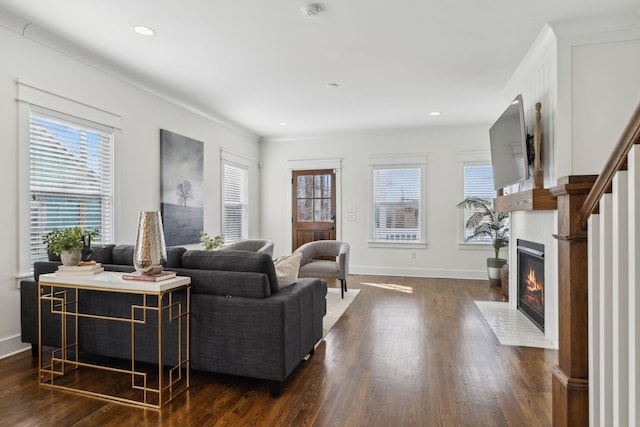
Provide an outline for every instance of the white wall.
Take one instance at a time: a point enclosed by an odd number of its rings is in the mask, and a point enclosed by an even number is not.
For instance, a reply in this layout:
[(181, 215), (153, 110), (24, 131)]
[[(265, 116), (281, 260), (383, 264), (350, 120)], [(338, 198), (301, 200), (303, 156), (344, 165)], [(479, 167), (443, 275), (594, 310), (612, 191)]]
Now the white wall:
[[(557, 106), (557, 40), (551, 28), (546, 26), (539, 36), (505, 88), (505, 96), (512, 99), (518, 93), (522, 94), (525, 107), (525, 119), (528, 129), (528, 133), (533, 134), (535, 125), (535, 106), (538, 102), (542, 104), (541, 113), (541, 168), (544, 173), (544, 188), (554, 187), (556, 183), (556, 168), (557, 146), (555, 121)], [(517, 239), (523, 239), (545, 245), (545, 337), (557, 345), (558, 336), (558, 291), (557, 242), (552, 236), (557, 230), (557, 211), (540, 211), (532, 212), (524, 211), (511, 213), (511, 242), (509, 250), (510, 278), (509, 291), (511, 307), (517, 308)], [(522, 183), (522, 189), (532, 188), (532, 179)], [(518, 192), (517, 185), (509, 189)]]
[(574, 174), (597, 174), (601, 172), (612, 150), (640, 99), (640, 39), (636, 39), (581, 45), (571, 48), (573, 99), (572, 121), (574, 147), (572, 161)]
[[(545, 189), (557, 185), (557, 179), (569, 175), (592, 174), (600, 173), (631, 113), (640, 99), (640, 36), (637, 19), (630, 14), (619, 17), (558, 22), (544, 28), (505, 89), (505, 99), (512, 99), (518, 92), (523, 94), (530, 134), (533, 130), (533, 107), (536, 102), (542, 102), (542, 165)], [(557, 211), (517, 212), (512, 214), (510, 258), (510, 295), (517, 295), (516, 242), (518, 238), (545, 244), (545, 336), (557, 344), (558, 335), (558, 283), (557, 242), (552, 236), (557, 231)], [(522, 188), (531, 188), (532, 181), (523, 183)], [(515, 298), (511, 298), (511, 304), (515, 307)], [(510, 190), (519, 191), (514, 185)]]
[(556, 169), (558, 178), (570, 175), (599, 174), (602, 170), (632, 112), (640, 99), (640, 16), (633, 7), (614, 15), (564, 21), (551, 24), (557, 39), (557, 71), (558, 87), (556, 121), (556, 136), (558, 141)]
[[(505, 102), (510, 102), (517, 94), (522, 94), (525, 113), (525, 122), (528, 134), (534, 135), (535, 125), (535, 103), (541, 103), (541, 168), (544, 173), (544, 188), (555, 186), (557, 180), (556, 173), (556, 131), (557, 87), (556, 38), (550, 27), (545, 26), (503, 91)], [(520, 184), (505, 189), (505, 193), (510, 193), (532, 188), (532, 178)]]
[(259, 149), (257, 137), (222, 125), (212, 119), (185, 109), (117, 78), (26, 38), (0, 25), (0, 141), (3, 150), (0, 159), (0, 179), (3, 183), (4, 208), (0, 212), (0, 289), (0, 357), (5, 356), (23, 347), (20, 341), (20, 301), (16, 277), (25, 272), (19, 269), (17, 232), (19, 220), (17, 208), (20, 198), (28, 195), (18, 193), (18, 123), (16, 78), (45, 90), (120, 115), (122, 119), (122, 127), (119, 137), (115, 142), (115, 183), (114, 187), (115, 227), (115, 243), (132, 243), (135, 237), (137, 214), (139, 210), (160, 210), (159, 129), (163, 128), (204, 142), (205, 219), (204, 224), (206, 230), (215, 234), (220, 233), (220, 148), (251, 159), (250, 173), (250, 234), (257, 237), (259, 223), (258, 170), (257, 166)]
[[(261, 227), (264, 237), (275, 241), (275, 256), (291, 252), (291, 172), (287, 168), (287, 162), (292, 160), (341, 159), (340, 196), (338, 218), (338, 238), (351, 243), (350, 271), (353, 273), (434, 277), (449, 277), (486, 279), (486, 258), (493, 254), (489, 248), (478, 249), (458, 244), (460, 219), (456, 205), (462, 198), (461, 184), (462, 177), (459, 173), (457, 153), (463, 151), (488, 150), (488, 124), (401, 130), (335, 134), (295, 140), (267, 140), (262, 142), (261, 157), (264, 165), (261, 171), (262, 214)], [(369, 248), (369, 178), (368, 157), (385, 154), (427, 154), (427, 185), (424, 194), (426, 198), (426, 248)], [(346, 207), (356, 207), (356, 221), (346, 221)], [(415, 258), (411, 258), (412, 251), (416, 253)]]
[[(626, 13), (618, 16), (555, 22), (543, 29), (504, 90), (505, 100), (510, 100), (520, 92), (523, 96), (529, 133), (533, 134), (534, 120), (534, 106), (536, 102), (542, 102), (542, 165), (545, 189), (555, 186), (558, 178), (570, 175), (599, 174), (640, 98), (640, 21), (637, 16)], [(531, 188), (531, 181), (526, 181), (521, 188)], [(515, 187), (509, 190), (519, 191)]]

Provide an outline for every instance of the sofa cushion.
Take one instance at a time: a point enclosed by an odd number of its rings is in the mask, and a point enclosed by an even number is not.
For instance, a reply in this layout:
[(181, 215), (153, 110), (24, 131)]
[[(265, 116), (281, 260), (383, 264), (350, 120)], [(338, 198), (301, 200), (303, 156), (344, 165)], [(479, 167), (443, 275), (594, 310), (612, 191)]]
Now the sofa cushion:
[(41, 262), (34, 262), (34, 278), (36, 282), (39, 280), (39, 275), (44, 274), (53, 273), (57, 271), (57, 267), (62, 264), (59, 262), (51, 261)]
[(294, 284), (298, 279), (298, 273), (302, 257), (302, 253), (298, 252), (290, 255), (281, 257), (274, 260), (274, 264), (280, 289), (281, 289)]
[(221, 251), (187, 250), (182, 257), (182, 267), (186, 268), (206, 270), (232, 271), (258, 273), (262, 273), (266, 275), (268, 280), (271, 294), (275, 294), (279, 291), (279, 287), (274, 265), (272, 258), (267, 254), (233, 250)]
[(120, 244), (115, 246), (112, 251), (112, 264), (129, 265), (133, 265), (134, 247), (133, 245), (124, 244)]
[(167, 259), (166, 268), (182, 268), (182, 255), (186, 252), (186, 248), (182, 247), (175, 246), (171, 247), (167, 247)]
[(304, 265), (300, 268), (300, 275), (304, 277), (330, 278), (334, 277), (338, 277), (339, 273), (339, 265), (335, 261), (321, 260), (312, 260), (312, 261)]
[(93, 249), (91, 259), (103, 264), (113, 264), (112, 251), (116, 245), (113, 244), (95, 244), (90, 247)]
[(261, 273), (230, 271), (224, 271), (193, 269), (184, 269), (176, 268), (175, 271), (182, 276), (189, 276), (191, 279), (191, 285), (192, 295), (205, 294), (233, 297), (241, 297), (259, 299), (267, 298), (271, 295), (270, 286), (266, 275)]
[[(105, 264), (109, 264), (113, 263), (112, 255), (112, 251), (116, 245), (112, 244), (92, 244), (90, 249), (93, 249), (91, 260)], [(48, 252), (48, 260), (60, 262), (60, 255), (57, 255), (51, 252)], [(128, 264), (132, 264), (132, 260), (131, 262)]]
[(267, 253), (271, 256), (273, 256), (274, 242), (270, 240), (260, 239), (248, 239), (246, 240), (242, 240), (227, 244), (224, 245), (218, 249), (223, 251), (230, 250), (241, 250), (253, 252), (262, 252)]

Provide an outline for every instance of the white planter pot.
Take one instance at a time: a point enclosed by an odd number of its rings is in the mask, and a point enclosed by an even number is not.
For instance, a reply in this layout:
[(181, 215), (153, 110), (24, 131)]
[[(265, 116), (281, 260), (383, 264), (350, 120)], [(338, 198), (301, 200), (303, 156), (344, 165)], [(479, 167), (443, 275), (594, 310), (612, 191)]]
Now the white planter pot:
[(497, 285), (501, 285), (502, 279), (501, 281), (502, 275), (502, 267), (507, 263), (507, 259), (495, 258), (487, 258), (487, 269), (489, 281), (491, 286)]
[(72, 266), (77, 265), (80, 263), (81, 259), (81, 250), (77, 249), (79, 250), (71, 251), (62, 251), (60, 255), (61, 260), (64, 266), (65, 265)]

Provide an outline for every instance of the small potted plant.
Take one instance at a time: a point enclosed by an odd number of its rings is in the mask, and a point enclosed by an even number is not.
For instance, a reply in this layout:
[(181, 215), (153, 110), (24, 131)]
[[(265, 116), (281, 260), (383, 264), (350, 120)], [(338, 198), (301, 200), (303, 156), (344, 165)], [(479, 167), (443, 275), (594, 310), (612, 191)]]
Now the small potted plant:
[(202, 231), (200, 234), (200, 240), (202, 245), (206, 251), (214, 250), (218, 248), (224, 244), (224, 239), (219, 235), (212, 237), (206, 232)]
[(473, 214), (470, 216), (465, 225), (466, 228), (472, 230), (472, 234), (466, 238), (466, 242), (480, 236), (486, 236), (490, 237), (495, 254), (495, 258), (487, 258), (487, 268), (490, 285), (501, 285), (501, 271), (503, 266), (507, 263), (506, 259), (499, 258), (499, 253), (500, 249), (509, 245), (509, 212), (495, 210), (491, 201), (479, 198), (471, 197), (460, 202), (457, 206), (472, 210)]
[(78, 265), (82, 257), (81, 251), (86, 244), (84, 239), (91, 236), (96, 237), (100, 232), (96, 229), (87, 232), (77, 225), (76, 227), (62, 228), (63, 229), (55, 228), (43, 236), (43, 243), (47, 245), (48, 251), (58, 255), (64, 265)]

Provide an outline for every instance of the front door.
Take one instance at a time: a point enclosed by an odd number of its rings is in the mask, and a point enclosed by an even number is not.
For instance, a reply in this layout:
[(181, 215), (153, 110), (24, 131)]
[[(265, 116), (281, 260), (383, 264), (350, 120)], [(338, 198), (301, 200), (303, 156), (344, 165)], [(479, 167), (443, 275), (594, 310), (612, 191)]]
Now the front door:
[(293, 171), (292, 182), (293, 207), (292, 230), (292, 250), (296, 249), (303, 244), (311, 241), (322, 240), (336, 240), (336, 234), (335, 226), (336, 220), (336, 200), (335, 191), (336, 187), (335, 170), (329, 169), (327, 170), (315, 170)]

